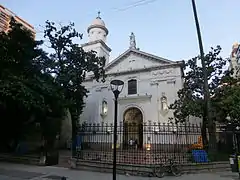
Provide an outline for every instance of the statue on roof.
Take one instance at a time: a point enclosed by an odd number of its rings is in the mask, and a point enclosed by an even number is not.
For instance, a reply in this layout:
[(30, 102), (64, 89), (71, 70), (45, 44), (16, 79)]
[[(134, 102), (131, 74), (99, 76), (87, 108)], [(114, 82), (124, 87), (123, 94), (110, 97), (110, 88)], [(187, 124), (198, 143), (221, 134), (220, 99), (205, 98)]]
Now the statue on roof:
[(130, 49), (136, 49), (136, 42), (134, 33), (132, 32), (130, 36)]
[(240, 51), (239, 48), (240, 50), (240, 44), (238, 43), (234, 43), (232, 47), (232, 51), (231, 56), (233, 58), (238, 56), (238, 52)]

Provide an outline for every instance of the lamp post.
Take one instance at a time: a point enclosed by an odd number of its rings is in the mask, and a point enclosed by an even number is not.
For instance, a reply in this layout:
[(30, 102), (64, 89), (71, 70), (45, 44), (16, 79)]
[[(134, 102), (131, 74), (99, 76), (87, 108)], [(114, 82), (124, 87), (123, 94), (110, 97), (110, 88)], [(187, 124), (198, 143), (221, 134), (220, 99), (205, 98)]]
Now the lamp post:
[(113, 155), (113, 180), (116, 180), (116, 154), (117, 138), (117, 123), (118, 107), (118, 99), (119, 95), (121, 92), (123, 88), (124, 84), (124, 82), (120, 80), (113, 80), (110, 82), (110, 86), (115, 98), (114, 101), (115, 112), (114, 117), (114, 138)]
[[(207, 70), (206, 65), (204, 54), (204, 52), (202, 40), (200, 27), (197, 12), (195, 0), (192, 0), (192, 6), (195, 22), (197, 32), (199, 47), (200, 51), (201, 65), (202, 63), (203, 76), (204, 86), (203, 84), (204, 94), (204, 105), (205, 103), (204, 110), (204, 114), (203, 114), (205, 118), (207, 118), (208, 123), (210, 128), (211, 128), (212, 128), (213, 124), (211, 108), (210, 94), (208, 84)], [(203, 124), (206, 124), (206, 122), (203, 122)], [(209, 130), (211, 131), (213, 129)]]

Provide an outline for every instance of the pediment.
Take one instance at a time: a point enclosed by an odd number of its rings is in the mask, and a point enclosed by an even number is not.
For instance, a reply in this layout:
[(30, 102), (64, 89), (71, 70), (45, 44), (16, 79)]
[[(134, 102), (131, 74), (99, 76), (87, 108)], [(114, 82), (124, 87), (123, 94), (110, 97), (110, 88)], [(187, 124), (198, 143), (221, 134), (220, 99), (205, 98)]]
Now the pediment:
[(134, 49), (130, 49), (126, 51), (114, 60), (107, 65), (105, 70), (106, 70), (107, 73), (113, 73), (127, 71), (135, 70), (139, 69), (143, 69), (161, 65), (168, 65), (176, 62), (172, 61), (171, 61), (145, 52)]

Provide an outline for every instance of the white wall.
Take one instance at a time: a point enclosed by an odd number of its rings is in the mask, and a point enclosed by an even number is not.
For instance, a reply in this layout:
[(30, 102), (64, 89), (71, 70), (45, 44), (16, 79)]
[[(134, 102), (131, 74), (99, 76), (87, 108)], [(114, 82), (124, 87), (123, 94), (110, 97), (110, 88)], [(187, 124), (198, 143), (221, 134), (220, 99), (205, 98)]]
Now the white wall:
[[(93, 123), (99, 123), (103, 122), (108, 123), (112, 123), (114, 116), (114, 107), (113, 94), (111, 90), (109, 85), (111, 80), (116, 79), (122, 80), (125, 84), (122, 92), (119, 98), (119, 109), (118, 120), (119, 122), (123, 121), (123, 115), (126, 110), (130, 107), (137, 107), (142, 110), (143, 116), (143, 121), (146, 122), (150, 121), (155, 122), (167, 123), (169, 119), (172, 115), (171, 111), (164, 115), (157, 111), (160, 109), (158, 102), (164, 92), (168, 100), (168, 105), (174, 102), (177, 97), (177, 91), (182, 87), (181, 78), (180, 68), (173, 68), (166, 70), (166, 69), (151, 71), (153, 72), (144, 72), (136, 74), (123, 75), (115, 76), (108, 76), (105, 83), (93, 81), (83, 83), (90, 92), (88, 97), (86, 101), (86, 106), (80, 120), (82, 120)], [(127, 95), (127, 81), (133, 78), (137, 79), (138, 85), (138, 94), (134, 95)], [(102, 118), (100, 114), (101, 112), (101, 105), (104, 98), (108, 103), (108, 112), (106, 117)]]
[[(123, 116), (126, 110), (131, 107), (137, 107), (142, 111), (143, 115), (143, 122), (147, 123), (150, 121), (153, 123), (168, 123), (170, 117), (174, 117), (172, 111), (164, 112), (161, 111), (160, 100), (164, 92), (169, 105), (174, 102), (177, 98), (177, 94), (178, 90), (182, 88), (182, 83), (181, 68), (172, 66), (171, 68), (166, 69), (162, 69), (144, 72), (140, 72), (136, 74), (114, 75), (108, 75), (105, 83), (97, 82), (94, 80), (90, 81), (86, 81), (84, 84), (86, 88), (90, 91), (88, 98), (86, 100), (86, 105), (80, 118), (82, 122), (95, 123), (105, 123), (109, 124), (113, 123), (114, 117), (114, 97), (112, 92), (110, 88), (110, 81), (114, 79), (118, 79), (124, 81), (125, 85), (119, 97), (118, 106), (118, 123), (123, 122)], [(149, 133), (144, 133), (143, 142), (144, 144), (149, 143), (170, 144), (174, 143), (175, 136), (172, 133), (168, 136), (159, 134)], [(107, 135), (105, 134), (97, 133), (96, 135), (88, 136), (88, 141), (95, 142), (110, 142), (114, 139), (112, 134)], [(138, 91), (136, 95), (128, 95), (128, 90), (127, 81), (131, 79), (137, 79)], [(186, 140), (186, 135), (180, 135), (178, 138), (178, 143), (186, 144), (187, 142), (192, 143), (197, 141), (198, 134), (193, 134), (190, 139)], [(100, 115), (102, 102), (103, 100), (107, 101), (108, 105), (108, 111), (107, 115), (103, 117)], [(123, 138), (121, 133), (118, 138), (118, 143), (122, 142)], [(152, 142), (148, 142), (148, 138), (149, 136)], [(118, 130), (121, 132), (124, 130)]]

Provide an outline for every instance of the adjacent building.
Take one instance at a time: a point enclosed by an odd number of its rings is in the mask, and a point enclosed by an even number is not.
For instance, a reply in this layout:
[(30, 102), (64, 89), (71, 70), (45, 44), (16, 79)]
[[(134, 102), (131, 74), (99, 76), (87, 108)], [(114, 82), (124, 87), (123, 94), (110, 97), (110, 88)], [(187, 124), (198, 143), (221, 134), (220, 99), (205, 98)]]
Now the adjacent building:
[(235, 78), (239, 78), (240, 76), (240, 43), (236, 43), (238, 42), (234, 43), (232, 47), (232, 51), (230, 57), (230, 64), (229, 68), (232, 69), (233, 69), (233, 75)]
[(8, 9), (1, 5), (0, 6), (0, 31), (2, 31), (7, 32), (9, 29), (10, 28), (9, 23), (12, 17), (17, 21), (15, 22), (17, 22), (23, 25), (23, 27), (30, 31), (35, 37), (36, 32), (33, 26), (28, 23), (24, 20), (22, 19), (14, 13)]

